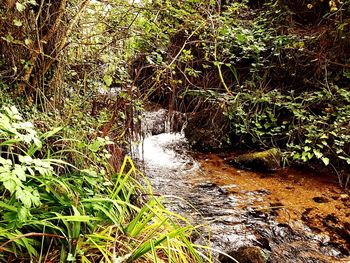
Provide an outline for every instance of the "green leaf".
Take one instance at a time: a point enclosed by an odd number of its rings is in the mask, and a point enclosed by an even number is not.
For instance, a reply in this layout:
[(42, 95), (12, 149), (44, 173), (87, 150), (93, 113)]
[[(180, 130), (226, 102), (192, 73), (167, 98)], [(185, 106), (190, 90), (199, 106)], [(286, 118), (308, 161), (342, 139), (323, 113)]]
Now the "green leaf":
[(17, 2), (16, 4), (16, 8), (19, 12), (23, 12), (25, 9), (26, 8), (25, 5)]
[(301, 158), (303, 162), (307, 162), (309, 158), (308, 157), (308, 153), (307, 152), (303, 152)]
[(307, 152), (311, 150), (311, 147), (307, 146), (305, 146), (304, 149), (305, 152)]
[(66, 260), (69, 261), (75, 261), (76, 260), (75, 256), (71, 253), (69, 253)]
[(30, 215), (30, 213), (29, 209), (26, 209), (28, 208), (22, 206), (22, 208), (21, 206), (18, 210), (17, 216), (19, 221), (23, 222), (27, 220), (27, 219)]
[[(343, 76), (349, 79), (350, 79), (350, 71), (345, 71), (344, 69), (343, 74)], [(346, 25), (347, 25), (347, 24), (346, 23)]]
[(6, 189), (12, 194), (15, 192), (17, 185), (17, 184), (14, 180), (10, 179), (8, 180), (6, 180), (3, 184)]
[(101, 141), (97, 140), (96, 140), (88, 146), (88, 149), (93, 152), (94, 152), (94, 153), (98, 151), (102, 145), (103, 145)]
[(323, 163), (327, 166), (328, 165), (330, 161), (329, 158), (325, 157), (322, 158)]
[(9, 159), (5, 159), (1, 157), (0, 158), (0, 164), (2, 164), (4, 166), (11, 166), (12, 165), (12, 161)]
[(32, 40), (27, 38), (27, 40), (26, 38), (24, 42), (25, 44), (25, 45), (29, 46), (32, 42)]
[(23, 163), (27, 165), (31, 165), (33, 163), (33, 159), (29, 156), (25, 155), (27, 156), (18, 155), (20, 156), (18, 158), (21, 163)]
[(300, 158), (300, 154), (299, 153), (295, 153), (293, 156), (293, 159), (296, 160)]
[(58, 127), (54, 128), (54, 129), (47, 132), (42, 135), (40, 139), (42, 140), (46, 140), (46, 139), (51, 137), (63, 129), (63, 127)]
[(28, 0), (28, 3), (34, 6), (37, 6), (39, 4), (35, 1), (37, 0)]
[(16, 206), (10, 205), (4, 202), (0, 201), (0, 207), (13, 212), (17, 212), (18, 208)]
[(26, 172), (25, 174), (26, 168), (20, 165), (16, 164), (12, 172), (14, 175), (15, 176), (21, 180), (24, 181), (26, 180)]
[(324, 134), (319, 138), (322, 139), (328, 139), (328, 135)]
[(23, 24), (21, 20), (15, 19), (14, 18), (13, 23), (14, 25), (18, 27), (21, 27)]
[(323, 153), (322, 153), (318, 150), (317, 149), (313, 149), (313, 151), (317, 159), (320, 159), (323, 155)]
[(339, 159), (345, 160), (350, 166), (350, 158), (342, 156), (339, 156), (338, 155)]
[(112, 82), (113, 82), (113, 78), (109, 75), (105, 75), (103, 78), (104, 81), (107, 87), (111, 86)]
[(309, 160), (311, 160), (313, 158), (314, 154), (310, 152), (308, 152), (307, 155)]
[(26, 208), (30, 208), (32, 204), (31, 197), (31, 193), (29, 191), (22, 189), (18, 188), (16, 192), (16, 198), (21, 201)]

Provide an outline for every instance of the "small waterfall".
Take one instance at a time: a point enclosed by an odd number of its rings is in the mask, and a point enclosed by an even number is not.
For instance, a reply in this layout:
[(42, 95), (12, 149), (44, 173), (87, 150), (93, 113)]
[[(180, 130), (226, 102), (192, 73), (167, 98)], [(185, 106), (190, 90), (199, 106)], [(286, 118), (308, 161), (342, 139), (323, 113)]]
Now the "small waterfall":
[(178, 154), (174, 150), (174, 146), (178, 147), (184, 147), (187, 143), (184, 134), (185, 123), (183, 114), (175, 111), (170, 112), (167, 110), (162, 108), (154, 111), (145, 111), (142, 117), (140, 136), (135, 136), (135, 138), (139, 138), (139, 140), (135, 141), (132, 146), (132, 154), (134, 158), (141, 160), (149, 165), (153, 164), (157, 165), (162, 164), (168, 168), (188, 162)]

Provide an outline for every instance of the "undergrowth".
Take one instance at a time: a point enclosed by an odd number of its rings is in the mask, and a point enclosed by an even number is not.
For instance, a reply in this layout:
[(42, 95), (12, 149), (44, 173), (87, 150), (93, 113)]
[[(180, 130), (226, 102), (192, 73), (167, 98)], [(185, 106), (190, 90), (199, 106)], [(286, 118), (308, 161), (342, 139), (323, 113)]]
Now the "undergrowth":
[(349, 171), (350, 159), (350, 135), (349, 131), (350, 101), (350, 90), (333, 86), (322, 88), (318, 91), (311, 92), (307, 91), (297, 94), (293, 91), (283, 94), (277, 90), (266, 91), (262, 88), (254, 90), (250, 89), (243, 89), (234, 95), (225, 97), (227, 105), (225, 113), (231, 124), (231, 144), (241, 147), (265, 148), (278, 147), (284, 150), (285, 161), (306, 163), (315, 161), (326, 166), (331, 166), (337, 174), (341, 185), (347, 188), (350, 178), (346, 175)]
[[(267, 1), (231, 1), (212, 2), (184, 1), (185, 9), (180, 4), (170, 1), (157, 1), (148, 4), (154, 10), (145, 13), (136, 26), (146, 26), (145, 36), (133, 38), (134, 45), (140, 53), (130, 64), (131, 75), (144, 94), (153, 94), (149, 98), (185, 112), (202, 115), (205, 121), (208, 116), (208, 112), (223, 113), (230, 128), (226, 129), (219, 118), (202, 123), (193, 123), (190, 127), (197, 127), (193, 137), (196, 141), (200, 133), (208, 134), (222, 130), (215, 138), (227, 137), (231, 148), (240, 147), (257, 150), (278, 147), (283, 150), (285, 163), (299, 163), (330, 167), (338, 176), (340, 184), (344, 187), (348, 187), (350, 170), (349, 127), (350, 116), (349, 101), (349, 18), (350, 14), (349, 1)], [(201, 148), (211, 147), (214, 149), (226, 144), (218, 140), (217, 146), (208, 143)], [(156, 30), (159, 34), (152, 34), (152, 29)]]
[[(44, 133), (30, 122), (26, 121), (14, 106), (3, 106), (0, 112), (0, 189), (1, 193), (0, 202), (1, 211), (0, 232), (0, 262), (127, 262), (202, 262), (206, 256), (200, 254), (189, 238), (192, 232), (197, 230), (183, 218), (165, 209), (161, 202), (161, 198), (154, 197), (150, 188), (146, 189), (138, 182), (143, 175), (138, 171), (130, 157), (126, 156), (120, 167), (119, 171), (115, 172), (109, 161), (111, 156), (107, 147), (114, 144), (108, 137), (83, 137), (78, 140), (71, 137), (65, 137), (67, 126), (52, 127)], [(140, 204), (138, 196), (145, 192), (149, 197), (148, 201)]]

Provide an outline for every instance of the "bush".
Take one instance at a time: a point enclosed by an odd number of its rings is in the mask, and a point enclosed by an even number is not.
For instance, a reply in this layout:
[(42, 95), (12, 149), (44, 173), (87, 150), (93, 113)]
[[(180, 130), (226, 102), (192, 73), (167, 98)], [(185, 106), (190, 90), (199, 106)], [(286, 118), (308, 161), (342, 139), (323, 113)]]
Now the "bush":
[[(226, 114), (230, 121), (232, 133), (231, 138), (236, 145), (243, 145), (258, 148), (280, 147), (285, 150), (286, 160), (306, 162), (320, 160), (324, 165), (328, 165), (349, 171), (350, 157), (349, 141), (350, 137), (349, 126), (350, 106), (350, 90), (333, 86), (328, 89), (324, 88), (314, 92), (306, 91), (298, 95), (291, 91), (285, 96), (279, 90), (266, 91), (262, 89), (244, 89), (228, 100), (228, 108)], [(343, 187), (347, 185), (347, 179), (342, 180)]]
[[(155, 198), (138, 183), (141, 175), (129, 157), (125, 157), (118, 174), (114, 173), (109, 164), (110, 154), (105, 147), (114, 143), (106, 137), (72, 143), (70, 139), (62, 137), (65, 128), (59, 127), (44, 133), (38, 132), (32, 123), (24, 120), (16, 108), (12, 106), (4, 106), (0, 112), (0, 145), (1, 149), (0, 166), (0, 205), (2, 213), (0, 224), (0, 260), (8, 262), (15, 258), (19, 261), (49, 262), (65, 262), (69, 261), (94, 262), (99, 261), (112, 262), (131, 261), (139, 259), (146, 261), (154, 261), (167, 258), (172, 262), (202, 262), (201, 258), (189, 240), (189, 236), (194, 229), (182, 218), (168, 211), (162, 206), (160, 198)], [(147, 193), (150, 197), (147, 202), (139, 207), (133, 200), (141, 193)], [(78, 150), (73, 145), (80, 145)]]

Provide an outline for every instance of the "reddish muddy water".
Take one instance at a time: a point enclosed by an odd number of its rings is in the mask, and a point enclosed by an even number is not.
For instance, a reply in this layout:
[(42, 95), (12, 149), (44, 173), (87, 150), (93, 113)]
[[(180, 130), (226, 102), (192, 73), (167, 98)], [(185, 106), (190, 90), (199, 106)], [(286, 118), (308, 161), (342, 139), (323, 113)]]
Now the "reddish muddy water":
[[(265, 262), (278, 263), (309, 263), (350, 262), (349, 254), (350, 250), (350, 199), (349, 194), (338, 186), (335, 178), (319, 174), (289, 169), (282, 169), (274, 173), (260, 173), (238, 169), (228, 164), (226, 159), (230, 159), (235, 154), (223, 156), (212, 154), (193, 153), (188, 149), (186, 139), (179, 133), (162, 133), (144, 139), (143, 144), (137, 148), (139, 158), (142, 162), (143, 170), (154, 189), (155, 194), (168, 196), (166, 206), (170, 209), (185, 216), (194, 224), (205, 225), (202, 230), (201, 235), (192, 237), (195, 243), (204, 244), (210, 239), (212, 248), (216, 251), (221, 251), (236, 256), (239, 251), (257, 251), (262, 253), (267, 257)], [(220, 254), (214, 254), (214, 262), (235, 262), (220, 258)]]
[(262, 199), (255, 199), (253, 203), (248, 204), (242, 204), (242, 209), (249, 207), (255, 209), (257, 213), (261, 214), (274, 212), (275, 220), (280, 223), (288, 223), (299, 221), (305, 224), (309, 227), (316, 233), (326, 233), (330, 238), (329, 244), (340, 250), (343, 254), (348, 255), (350, 248), (350, 197), (348, 192), (340, 188), (336, 179), (332, 176), (302, 171), (294, 169), (282, 169), (274, 173), (259, 173), (248, 171), (238, 169), (227, 164), (225, 156), (221, 156), (214, 154), (195, 154), (195, 158), (199, 161), (201, 167), (201, 171), (198, 176), (192, 179), (194, 184), (208, 179), (220, 187), (231, 186), (226, 188), (228, 193), (236, 195), (243, 196), (247, 193), (262, 191), (266, 193)]

